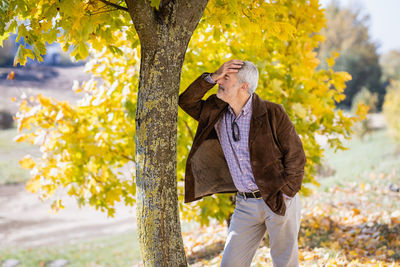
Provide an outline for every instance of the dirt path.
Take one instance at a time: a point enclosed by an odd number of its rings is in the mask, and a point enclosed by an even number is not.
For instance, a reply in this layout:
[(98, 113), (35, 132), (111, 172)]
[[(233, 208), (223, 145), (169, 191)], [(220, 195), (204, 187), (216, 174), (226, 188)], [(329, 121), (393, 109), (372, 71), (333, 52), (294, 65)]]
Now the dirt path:
[(18, 184), (4, 185), (0, 186), (0, 248), (13, 246), (26, 248), (31, 247), (53, 244), (68, 241), (73, 241), (112, 234), (122, 233), (136, 228), (135, 207), (125, 207), (121, 205), (118, 207), (114, 218), (107, 218), (107, 214), (96, 210), (91, 207), (85, 207), (79, 208), (74, 199), (65, 194), (62, 198), (65, 209), (56, 214), (49, 212), (51, 200), (41, 202), (37, 195), (26, 191), (24, 182)]

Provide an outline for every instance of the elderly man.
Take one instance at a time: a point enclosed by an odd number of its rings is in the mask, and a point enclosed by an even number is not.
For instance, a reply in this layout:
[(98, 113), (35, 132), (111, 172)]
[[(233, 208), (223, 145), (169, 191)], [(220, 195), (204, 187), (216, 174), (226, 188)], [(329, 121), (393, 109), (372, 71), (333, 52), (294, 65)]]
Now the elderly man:
[[(254, 64), (248, 61), (230, 60), (213, 73), (202, 73), (179, 97), (179, 106), (198, 122), (198, 128), (186, 163), (185, 184), (185, 204), (216, 193), (237, 193), (234, 212), (232, 216), (224, 249), (221, 267), (249, 266), (267, 229), (270, 239), (271, 256), (274, 266), (287, 267), (298, 266), (298, 235), (301, 217), (299, 192), (303, 180), (306, 158), (301, 140), (282, 105), (261, 99), (255, 92), (258, 82), (258, 71)], [(213, 94), (205, 100), (201, 99), (215, 84), (219, 85), (217, 94)]]

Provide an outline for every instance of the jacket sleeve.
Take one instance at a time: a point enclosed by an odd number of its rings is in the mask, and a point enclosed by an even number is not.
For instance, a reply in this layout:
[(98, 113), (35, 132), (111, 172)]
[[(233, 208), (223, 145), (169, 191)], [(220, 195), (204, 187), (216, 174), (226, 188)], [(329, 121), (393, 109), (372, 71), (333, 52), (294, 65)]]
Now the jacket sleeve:
[(290, 197), (294, 197), (301, 188), (302, 181), (304, 176), (304, 169), (306, 162), (306, 158), (301, 139), (297, 133), (294, 126), (282, 105), (279, 103), (279, 111), (277, 111), (277, 136), (283, 155), (283, 162), (285, 173), (285, 179), (287, 182), (281, 189), (282, 192)]
[(199, 76), (196, 80), (192, 82), (184, 92), (179, 95), (178, 105), (188, 114), (197, 121), (199, 121), (201, 112), (204, 104), (206, 100), (202, 100), (203, 96), (216, 84), (208, 82), (205, 78), (209, 73), (205, 72)]

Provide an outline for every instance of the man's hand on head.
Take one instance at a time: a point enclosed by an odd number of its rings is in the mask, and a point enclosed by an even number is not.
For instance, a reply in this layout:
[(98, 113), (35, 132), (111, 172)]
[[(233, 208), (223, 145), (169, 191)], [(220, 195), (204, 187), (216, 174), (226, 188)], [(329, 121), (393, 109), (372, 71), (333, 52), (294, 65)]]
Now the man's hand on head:
[(243, 64), (244, 62), (241, 60), (239, 60), (233, 59), (222, 64), (220, 68), (218, 70), (211, 74), (211, 77), (216, 83), (219, 79), (224, 78), (225, 75), (229, 73), (237, 73)]

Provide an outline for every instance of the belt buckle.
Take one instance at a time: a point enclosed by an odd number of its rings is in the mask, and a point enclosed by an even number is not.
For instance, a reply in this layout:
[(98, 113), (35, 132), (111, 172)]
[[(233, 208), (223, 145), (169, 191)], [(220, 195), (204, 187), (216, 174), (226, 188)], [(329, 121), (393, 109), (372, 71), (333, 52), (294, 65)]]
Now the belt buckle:
[(261, 192), (258, 190), (254, 191), (251, 191), (251, 192), (255, 199), (261, 199), (262, 197), (263, 196), (259, 197), (256, 197), (255, 193), (253, 192)]

